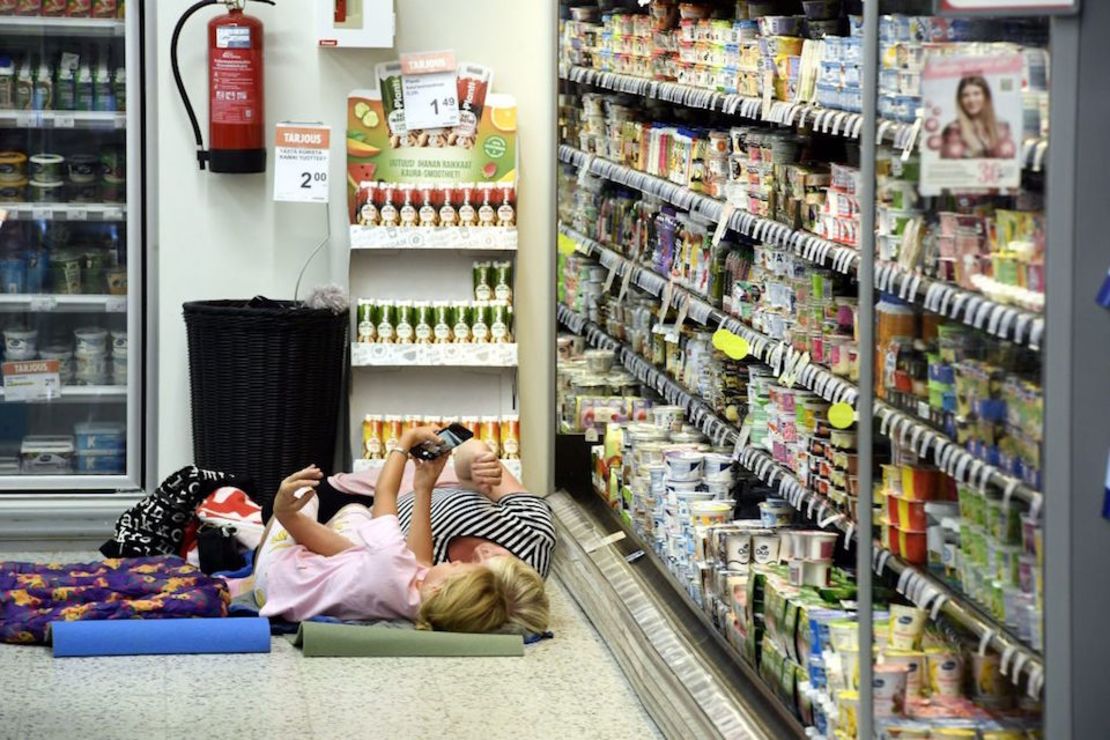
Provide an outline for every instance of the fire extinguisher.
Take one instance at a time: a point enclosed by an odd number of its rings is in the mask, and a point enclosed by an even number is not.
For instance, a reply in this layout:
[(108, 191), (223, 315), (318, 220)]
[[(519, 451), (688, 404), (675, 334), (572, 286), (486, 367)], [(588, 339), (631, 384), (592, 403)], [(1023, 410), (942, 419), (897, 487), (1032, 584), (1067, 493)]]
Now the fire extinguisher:
[[(170, 52), (172, 73), (192, 126), (196, 142), (198, 163), (201, 170), (207, 167), (214, 173), (260, 173), (266, 170), (266, 149), (263, 114), (264, 106), (263, 22), (242, 12), (247, 0), (201, 0), (190, 7), (177, 22), (172, 36)], [(178, 41), (185, 22), (195, 13), (204, 7), (221, 4), (227, 5), (227, 14), (215, 17), (208, 24), (209, 128), (210, 149), (205, 150), (200, 126), (183, 84), (178, 62)], [(274, 0), (251, 0), (274, 6)]]

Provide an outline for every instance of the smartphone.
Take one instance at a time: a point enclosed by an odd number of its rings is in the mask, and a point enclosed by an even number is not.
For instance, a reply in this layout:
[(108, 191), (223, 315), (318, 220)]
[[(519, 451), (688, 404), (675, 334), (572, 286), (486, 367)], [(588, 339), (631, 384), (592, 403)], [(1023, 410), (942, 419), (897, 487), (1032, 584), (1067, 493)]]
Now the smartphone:
[(437, 431), (440, 442), (426, 442), (412, 448), (411, 453), (413, 457), (423, 460), (434, 460), (448, 453), (472, 437), (472, 432), (462, 425), (455, 423)]

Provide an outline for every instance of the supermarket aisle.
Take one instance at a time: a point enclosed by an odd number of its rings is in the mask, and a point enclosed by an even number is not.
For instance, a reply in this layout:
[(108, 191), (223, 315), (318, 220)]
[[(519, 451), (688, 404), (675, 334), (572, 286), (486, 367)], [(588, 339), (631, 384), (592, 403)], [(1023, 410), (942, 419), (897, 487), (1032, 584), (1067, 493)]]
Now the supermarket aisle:
[[(597, 634), (559, 581), (550, 579), (553, 639), (528, 648), (524, 658), (413, 659), (306, 659), (284, 638), (274, 638), (271, 654), (235, 656), (163, 656), (54, 660), (46, 648), (0, 645), (0, 738), (16, 740), (31, 738), (237, 738), (313, 737), (322, 739), (367, 737), (558, 738), (636, 739), (660, 736)], [(0, 553), (0, 560), (75, 561), (95, 559), (94, 553)]]

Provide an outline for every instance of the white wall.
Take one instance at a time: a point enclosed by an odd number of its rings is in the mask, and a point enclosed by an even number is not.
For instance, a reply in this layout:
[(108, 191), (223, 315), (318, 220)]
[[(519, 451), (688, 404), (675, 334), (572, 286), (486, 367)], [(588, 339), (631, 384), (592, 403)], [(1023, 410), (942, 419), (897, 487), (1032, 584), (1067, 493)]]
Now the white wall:
[[(551, 477), (552, 424), (549, 413), (553, 368), (553, 279), (555, 34), (552, 4), (535, 0), (399, 0), (396, 50), (317, 49), (310, 0), (284, 0), (277, 9), (252, 3), (247, 11), (265, 22), (266, 120), (271, 140), (273, 122), (284, 120), (321, 120), (333, 127), (332, 172), (339, 175), (345, 160), (344, 133), (346, 95), (351, 89), (373, 85), (373, 65), (404, 51), (455, 48), (458, 58), (495, 67), (495, 90), (515, 94), (519, 107), (519, 135), (522, 139), (516, 322), (521, 351), (522, 444), (526, 483), (535, 490), (545, 490)], [(169, 46), (174, 23), (193, 0), (158, 0), (157, 5), (158, 125), (158, 272), (159, 310), (158, 478), (192, 461), (186, 340), (180, 305), (187, 300), (252, 297), (291, 298), (296, 277), (305, 258), (325, 233), (323, 206), (272, 203), (272, 171), (262, 175), (215, 175), (197, 171), (191, 130), (169, 68)], [(206, 22), (220, 10), (206, 9), (192, 18), (182, 35), (180, 62), (187, 87), (202, 122), (207, 118)], [(331, 280), (346, 284), (347, 262), (344, 177), (333, 176), (332, 244), (310, 267), (303, 284), (309, 286)]]

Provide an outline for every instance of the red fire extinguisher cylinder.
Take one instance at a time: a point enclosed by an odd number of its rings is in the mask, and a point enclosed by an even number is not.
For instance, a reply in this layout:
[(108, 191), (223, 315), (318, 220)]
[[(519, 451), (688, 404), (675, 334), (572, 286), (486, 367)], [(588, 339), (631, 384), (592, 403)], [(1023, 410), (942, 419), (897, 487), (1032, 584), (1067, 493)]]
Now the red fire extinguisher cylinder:
[(213, 18), (208, 24), (209, 110), (209, 147), (208, 158), (211, 171), (217, 173), (258, 173), (266, 170), (266, 151), (264, 125), (263, 23), (257, 18), (244, 14), (241, 8), (232, 6), (228, 13)]

